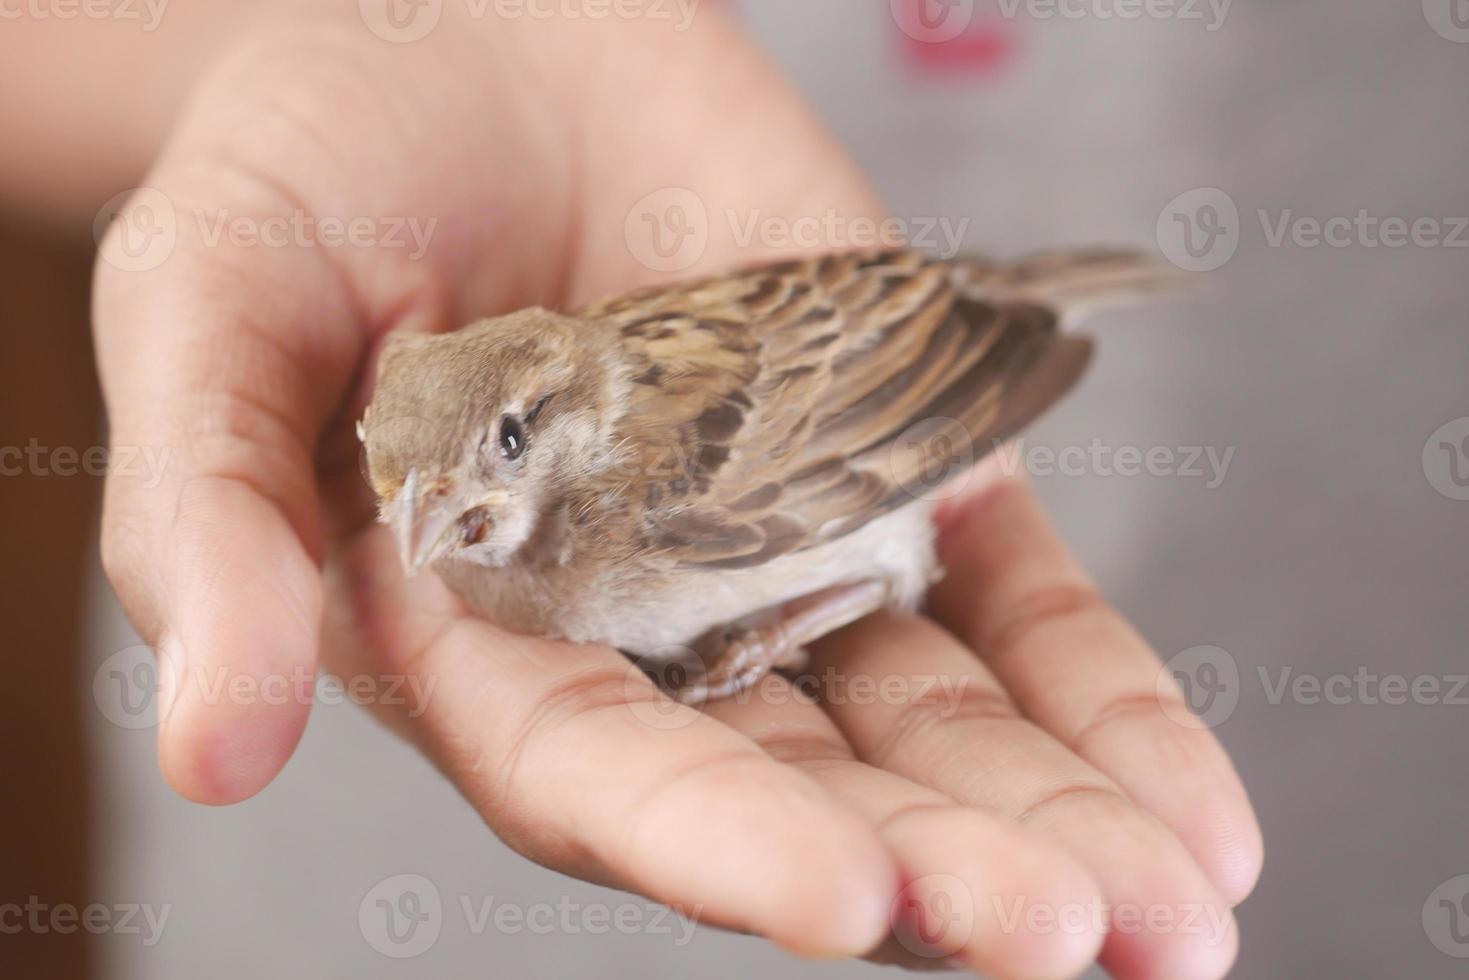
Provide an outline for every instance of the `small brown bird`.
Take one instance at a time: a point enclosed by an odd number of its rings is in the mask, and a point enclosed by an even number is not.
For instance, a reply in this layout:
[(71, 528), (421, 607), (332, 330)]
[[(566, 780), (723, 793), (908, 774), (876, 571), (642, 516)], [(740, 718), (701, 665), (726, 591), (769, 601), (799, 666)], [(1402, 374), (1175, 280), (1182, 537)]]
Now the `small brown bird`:
[(1046, 253), (1003, 264), (973, 257), (946, 263), (905, 249), (782, 262), (607, 300), (569, 314), (530, 308), (441, 335), (397, 335), (383, 351), (373, 400), (359, 429), (382, 521), (394, 528), (407, 571), (431, 565), (476, 611), (511, 630), (612, 645), (643, 661), (707, 664), (707, 671), (675, 692), (689, 703), (730, 695), (774, 669), (802, 664), (804, 645), (883, 606), (913, 609), (937, 574), (930, 514), (943, 483), (1037, 417), (1073, 385), (1089, 360), (1090, 341), (1057, 331), (1081, 306), (1147, 290), (1167, 277), (1135, 252), (1099, 250)]

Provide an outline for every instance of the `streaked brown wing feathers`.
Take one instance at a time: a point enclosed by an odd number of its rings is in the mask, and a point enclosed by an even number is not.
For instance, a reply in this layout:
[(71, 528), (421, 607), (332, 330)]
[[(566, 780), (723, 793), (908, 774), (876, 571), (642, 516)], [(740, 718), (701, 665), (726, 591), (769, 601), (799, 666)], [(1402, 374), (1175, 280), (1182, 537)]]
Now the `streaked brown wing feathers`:
[[(979, 260), (956, 266), (902, 250), (831, 255), (814, 260), (787, 262), (607, 301), (582, 312), (622, 331), (636, 376), (622, 436), (636, 467), (667, 466), (627, 485), (647, 485), (641, 500), (627, 500), (644, 525), (647, 542), (676, 561), (708, 567), (746, 567), (841, 536), (913, 499), (936, 465), (982, 456), (1050, 405), (1082, 373), (1089, 344), (1057, 335), (1058, 311), (1033, 301), (1049, 278), (1064, 275), (1076, 265), (1046, 257), (1008, 267)], [(1083, 266), (1121, 262), (1115, 253), (1081, 253)], [(898, 447), (901, 436), (916, 445)]]

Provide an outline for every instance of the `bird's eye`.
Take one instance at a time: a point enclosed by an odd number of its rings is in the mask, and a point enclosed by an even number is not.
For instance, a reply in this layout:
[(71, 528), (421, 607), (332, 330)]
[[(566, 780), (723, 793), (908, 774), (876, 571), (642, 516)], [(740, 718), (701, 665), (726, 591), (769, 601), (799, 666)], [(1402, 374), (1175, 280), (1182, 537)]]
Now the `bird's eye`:
[(514, 460), (520, 457), (524, 451), (526, 443), (525, 434), (521, 422), (513, 416), (507, 415), (502, 418), (500, 426), (500, 447), (502, 455), (509, 460)]

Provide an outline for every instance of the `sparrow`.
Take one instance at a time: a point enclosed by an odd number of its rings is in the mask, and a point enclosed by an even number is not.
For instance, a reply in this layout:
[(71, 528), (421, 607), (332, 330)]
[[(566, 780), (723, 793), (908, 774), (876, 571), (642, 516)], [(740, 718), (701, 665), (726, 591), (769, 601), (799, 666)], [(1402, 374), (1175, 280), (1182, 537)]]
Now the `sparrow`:
[(1093, 305), (1150, 290), (1170, 278), (1144, 254), (1112, 249), (1054, 251), (1005, 262), (976, 257), (942, 260), (908, 249), (885, 249), (771, 263), (670, 286), (643, 289), (565, 313), (532, 307), (446, 333), (391, 335), (380, 356), (373, 397), (358, 428), (381, 521), (392, 529), (407, 572), (429, 566), (479, 614), (513, 631), (614, 646), (656, 673), (662, 664), (684, 665), (672, 693), (689, 704), (733, 695), (775, 668), (800, 668), (807, 643), (884, 607), (913, 611), (939, 573), (931, 514), (953, 479), (1056, 402), (1083, 375), (1093, 344), (1061, 328)]

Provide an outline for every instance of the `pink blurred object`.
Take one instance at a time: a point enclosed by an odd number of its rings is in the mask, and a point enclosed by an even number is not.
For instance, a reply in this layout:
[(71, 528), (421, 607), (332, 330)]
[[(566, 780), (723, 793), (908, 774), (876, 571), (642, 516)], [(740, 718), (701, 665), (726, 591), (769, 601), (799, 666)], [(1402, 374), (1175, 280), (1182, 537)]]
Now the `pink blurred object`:
[(1008, 22), (996, 15), (975, 10), (976, 3), (966, 0), (892, 0), (892, 9), (903, 56), (908, 65), (924, 73), (950, 75), (992, 75), (1008, 63), (1018, 48), (1016, 37)]

